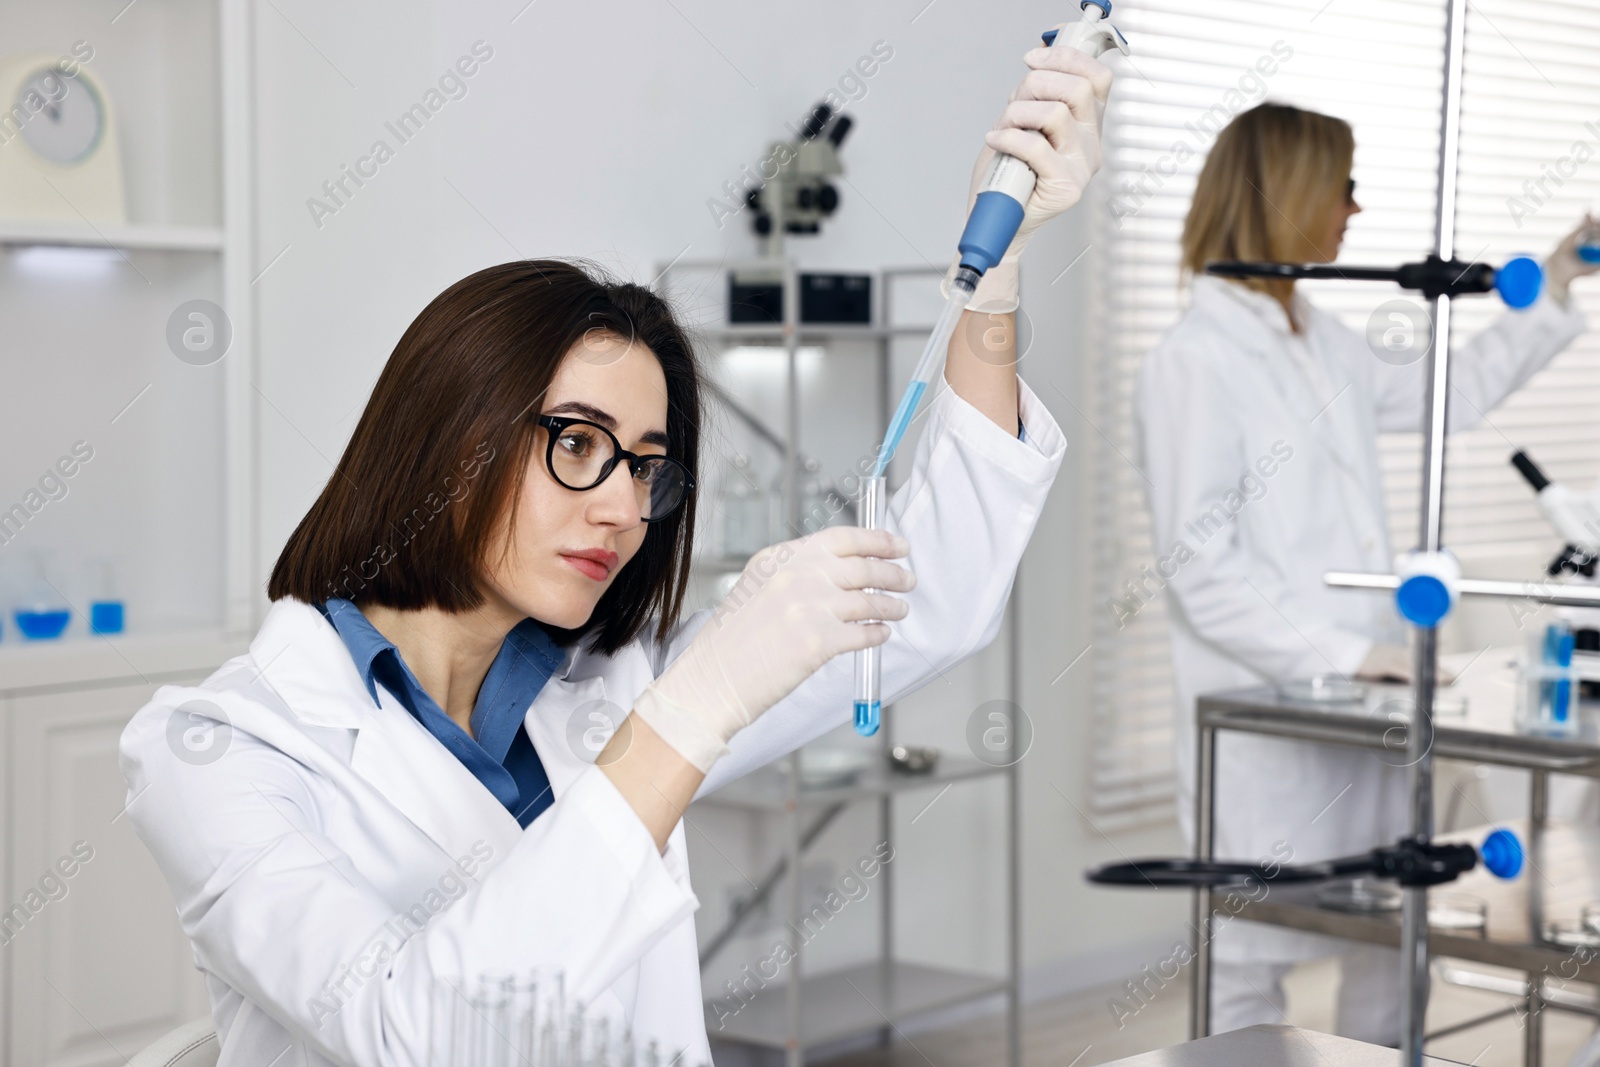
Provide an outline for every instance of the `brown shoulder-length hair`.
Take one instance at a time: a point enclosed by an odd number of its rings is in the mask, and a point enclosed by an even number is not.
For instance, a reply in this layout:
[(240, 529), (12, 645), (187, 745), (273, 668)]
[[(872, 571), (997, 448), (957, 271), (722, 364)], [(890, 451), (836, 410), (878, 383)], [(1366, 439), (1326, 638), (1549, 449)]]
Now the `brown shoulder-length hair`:
[[(587, 337), (608, 333), (649, 348), (662, 367), (666, 381), (668, 453), (697, 473), (702, 380), (691, 343), (666, 302), (643, 286), (615, 281), (588, 264), (531, 259), (486, 268), (450, 286), (423, 309), (394, 347), (333, 476), (288, 540), (269, 577), (268, 596), (315, 603), (338, 597), (400, 609), (475, 610), (485, 599), (479, 583), (496, 530), (513, 518), (535, 439), (534, 421), (561, 361)], [(649, 525), (641, 547), (599, 601), (588, 624), (572, 631), (547, 628), (563, 644), (587, 636), (589, 649), (611, 654), (632, 641), (655, 615), (657, 638), (665, 638), (681, 611), (689, 574), (696, 503), (693, 494), (671, 516)]]
[[(1237, 116), (1218, 136), (1200, 173), (1181, 241), (1185, 274), (1200, 274), (1208, 263), (1233, 260), (1302, 263), (1322, 256), (1309, 234), (1317, 234), (1331, 211), (1346, 200), (1355, 144), (1351, 127), (1344, 120), (1287, 105), (1267, 102)], [(1293, 281), (1248, 279), (1243, 284), (1287, 301)]]

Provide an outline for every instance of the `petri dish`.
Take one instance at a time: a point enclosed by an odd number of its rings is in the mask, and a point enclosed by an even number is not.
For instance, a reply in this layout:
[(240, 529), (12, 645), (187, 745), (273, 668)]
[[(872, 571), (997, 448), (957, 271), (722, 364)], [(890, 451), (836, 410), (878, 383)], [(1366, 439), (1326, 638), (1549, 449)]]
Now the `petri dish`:
[(1401, 909), (1403, 896), (1398, 887), (1373, 879), (1358, 878), (1353, 880), (1331, 882), (1318, 888), (1315, 895), (1319, 906), (1333, 910), (1358, 913), (1392, 912)]
[(1459, 692), (1449, 688), (1443, 688), (1435, 691), (1433, 708), (1435, 718), (1465, 718), (1468, 710), (1468, 700), (1464, 692)]
[(1487, 911), (1487, 902), (1480, 898), (1467, 894), (1430, 892), (1428, 899), (1428, 923), (1431, 928), (1457, 930), (1482, 930), (1486, 927)]
[(1565, 947), (1600, 947), (1600, 932), (1589, 928), (1581, 922), (1561, 921), (1547, 921), (1542, 928), (1542, 940)]
[(1276, 687), (1277, 694), (1283, 699), (1322, 704), (1353, 704), (1363, 702), (1367, 692), (1366, 686), (1337, 675), (1316, 675), (1308, 678), (1292, 680), (1280, 683)]

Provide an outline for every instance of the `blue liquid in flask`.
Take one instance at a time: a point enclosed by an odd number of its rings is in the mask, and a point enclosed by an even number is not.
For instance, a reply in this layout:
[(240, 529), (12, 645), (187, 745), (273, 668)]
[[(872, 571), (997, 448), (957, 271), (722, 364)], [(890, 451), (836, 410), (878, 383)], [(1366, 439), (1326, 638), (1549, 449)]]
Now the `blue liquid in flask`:
[(66, 609), (42, 610), (16, 609), (14, 615), (18, 629), (26, 639), (50, 639), (59, 637), (65, 630), (70, 619), (70, 611)]

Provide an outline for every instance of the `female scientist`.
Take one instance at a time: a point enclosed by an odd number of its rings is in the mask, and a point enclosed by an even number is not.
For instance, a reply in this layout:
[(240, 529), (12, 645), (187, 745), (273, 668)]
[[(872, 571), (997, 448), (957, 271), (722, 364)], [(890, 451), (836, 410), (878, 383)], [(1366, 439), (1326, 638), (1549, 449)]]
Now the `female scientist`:
[[(1192, 305), (1143, 363), (1135, 394), (1156, 545), (1183, 543), (1191, 553), (1168, 584), (1177, 709), (1176, 749), (1182, 821), (1192, 845), (1195, 778), (1195, 699), (1200, 693), (1324, 674), (1405, 680), (1411, 671), (1405, 636), (1388, 600), (1324, 587), (1327, 570), (1389, 571), (1392, 567), (1377, 449), (1378, 432), (1421, 430), (1425, 362), (1396, 366), (1375, 356), (1364, 339), (1296, 293), (1290, 281), (1227, 281), (1199, 273), (1214, 260), (1332, 262), (1357, 206), (1352, 179), (1353, 133), (1343, 120), (1271, 103), (1239, 115), (1219, 136), (1202, 170), (1182, 237), (1183, 267), (1193, 278)], [(1356, 852), (1397, 839), (1410, 825), (1406, 773), (1369, 753), (1227, 732), (1217, 749), (1216, 852), (1221, 857), (1310, 861)], [(1343, 953), (1337, 1032), (1391, 1045), (1398, 1039), (1398, 959), (1393, 951), (1232, 922), (1215, 941), (1213, 1032), (1282, 1021), (1283, 978), (1294, 961)], [(1506, 314), (1454, 356), (1449, 429), (1467, 428), (1547, 363), (1585, 328), (1566, 291), (1573, 277), (1593, 270), (1576, 259), (1574, 237), (1546, 262), (1547, 292), (1526, 312)]]
[[(469, 981), (487, 973), (564, 973), (567, 993), (688, 1067), (708, 1062), (682, 811), (691, 801), (850, 720), (852, 650), (883, 643), (886, 698), (902, 697), (989, 642), (1066, 445), (1056, 424), (1007, 362), (955, 342), (906, 484), (889, 504), (891, 532), (837, 527), (760, 552), (718, 610), (679, 619), (690, 563), (702, 410), (700, 373), (684, 330), (657, 296), (556, 261), (523, 261), (485, 269), (451, 286), (422, 311), (395, 347), (335, 473), (283, 549), (267, 588), (273, 603), (249, 650), (197, 687), (163, 687), (127, 728), (120, 746), (134, 824), (162, 868), (209, 991), (225, 1064), (431, 1065), (430, 996), (437, 980)], [(1024, 159), (1041, 177), (1024, 232), (1074, 204), (1099, 163), (1099, 119), (1111, 80), (1108, 68), (1071, 50), (1038, 50), (986, 144)], [(608, 702), (624, 720), (595, 759), (579, 740)], [(1016, 309), (1015, 272), (997, 272), (980, 298)]]

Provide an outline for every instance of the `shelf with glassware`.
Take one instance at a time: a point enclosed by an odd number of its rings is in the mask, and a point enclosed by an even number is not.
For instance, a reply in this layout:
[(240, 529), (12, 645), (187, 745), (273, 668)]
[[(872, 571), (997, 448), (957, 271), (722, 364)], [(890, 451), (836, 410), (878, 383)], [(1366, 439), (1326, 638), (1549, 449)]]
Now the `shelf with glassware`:
[[(76, 840), (71, 894), (33, 917), (0, 957), (0, 1065), (109, 1065), (207, 1010), (207, 995), (166, 886), (121, 809), (127, 800), (118, 770), (118, 741), (130, 717), (162, 683), (195, 684), (243, 647), (262, 588), (252, 555), (255, 499), (252, 282), (261, 271), (254, 250), (250, 5), (229, 0), (167, 0), (155, 5), (61, 0), (48, 4), (0, 3), (0, 319), (6, 323), (5, 419), (0, 431), (0, 480), (13, 487), (0, 502), (0, 726), (9, 743), (0, 762), (0, 877), (9, 900), (19, 900)], [(227, 312), (198, 323), (188, 315), (200, 302)], [(61, 945), (94, 945), (92, 954), (58, 951)]]
[[(254, 477), (253, 309), (252, 142), (246, 6), (214, 0), (180, 0), (108, 15), (96, 0), (65, 0), (48, 5), (0, 4), (0, 305), (14, 350), (50, 352), (51, 359), (16, 361), (7, 382), (11, 396), (30, 400), (10, 413), (2, 473), (27, 490), (0, 503), (0, 542), (10, 549), (0, 575), (0, 648), (53, 640), (85, 647), (107, 634), (247, 629), (261, 606), (253, 545)], [(191, 533), (209, 548), (177, 552), (160, 517), (174, 512), (196, 517)], [(182, 424), (189, 439), (183, 465), (169, 455), (170, 426)], [(76, 504), (33, 518), (72, 489)]]
[[(693, 603), (698, 608), (720, 600), (751, 555), (767, 545), (832, 525), (854, 523), (853, 474), (874, 454), (894, 400), (893, 364), (913, 360), (937, 310), (939, 272), (926, 268), (888, 270), (872, 275), (802, 275), (792, 262), (762, 259), (743, 262), (676, 262), (663, 268), (656, 286), (683, 306), (704, 304), (703, 293), (726, 288), (728, 299), (710, 318), (694, 323), (693, 334), (705, 353), (712, 413), (702, 440), (702, 482)], [(815, 280), (847, 279), (859, 285), (870, 281), (871, 303), (859, 297), (843, 306), (814, 303)], [(771, 294), (753, 296), (736, 282), (751, 277), (771, 279)], [(799, 310), (812, 314), (851, 315), (856, 321), (802, 321)], [(899, 480), (900, 460), (889, 468), (891, 486)], [(782, 321), (762, 317), (776, 311)]]
[[(712, 607), (728, 594), (751, 555), (768, 544), (856, 520), (848, 489), (855, 477), (828, 478), (832, 470), (854, 475), (862, 460), (874, 457), (902, 383), (919, 353), (941, 304), (938, 269), (885, 270), (871, 276), (872, 298), (868, 322), (801, 322), (801, 274), (791, 261), (758, 260), (744, 263), (679, 261), (660, 268), (656, 287), (681, 307), (705, 305), (704, 293), (727, 291), (728, 301), (711, 320), (695, 323), (694, 335), (704, 348), (714, 416), (706, 418), (702, 446), (704, 485), (691, 590), (692, 607)], [(800, 976), (777, 995), (758, 998), (731, 1018), (708, 999), (707, 1023), (716, 1038), (786, 1051), (788, 1067), (801, 1067), (806, 1048), (865, 1033), (886, 1037), (902, 1019), (999, 996), (1007, 999), (1010, 1065), (1018, 1064), (1019, 928), (1015, 766), (895, 746), (895, 708), (885, 707), (879, 735), (847, 750), (816, 743), (697, 802), (697, 806), (745, 814), (759, 837), (774, 817), (781, 819), (781, 855), (764, 873), (755, 889), (702, 944), (703, 971), (735, 937), (746, 934), (770, 897), (782, 892), (792, 924), (801, 923), (802, 859), (822, 834), (852, 803), (877, 801), (877, 838), (893, 848), (895, 799), (903, 796), (920, 809), (928, 803), (927, 791), (1000, 779), (1006, 790), (1008, 823), (1004, 862), (1011, 900), (1007, 918), (1008, 967), (998, 976), (897, 959), (892, 873), (884, 866), (876, 957), (842, 969)], [(730, 322), (738, 276), (771, 278), (780, 321)], [(902, 481), (916, 444), (913, 436), (905, 441), (888, 471), (892, 487)], [(799, 944), (787, 974), (802, 975)], [(920, 757), (932, 766), (906, 768)]]

